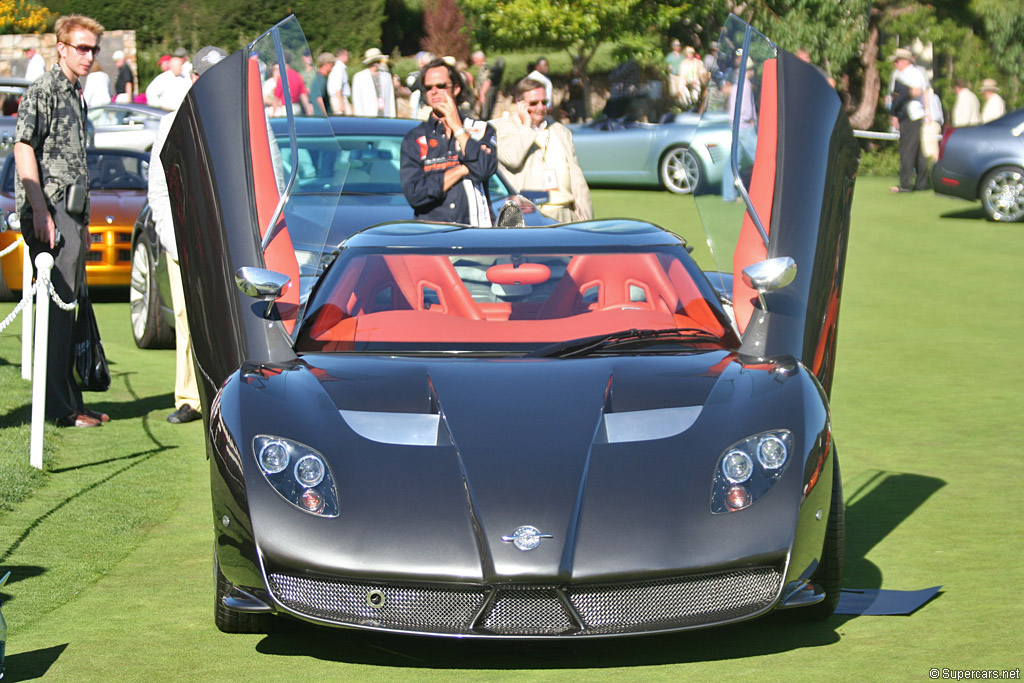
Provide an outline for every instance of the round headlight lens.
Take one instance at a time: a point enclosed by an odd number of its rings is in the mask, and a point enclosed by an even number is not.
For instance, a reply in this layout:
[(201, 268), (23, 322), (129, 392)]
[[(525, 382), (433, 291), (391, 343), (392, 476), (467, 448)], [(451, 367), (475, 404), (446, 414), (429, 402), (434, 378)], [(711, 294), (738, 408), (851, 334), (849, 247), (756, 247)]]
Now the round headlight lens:
[(323, 495), (317, 489), (305, 489), (299, 498), (300, 503), (303, 508), (311, 512), (318, 513), (324, 509), (325, 503)]
[(326, 469), (324, 463), (315, 455), (310, 454), (304, 456), (297, 461), (294, 470), (294, 474), (297, 481), (305, 487), (310, 488), (317, 486), (324, 478)]
[(284, 470), (288, 466), (290, 458), (287, 445), (280, 441), (270, 441), (263, 446), (260, 450), (258, 458), (261, 467), (268, 474), (276, 474)]
[(722, 472), (728, 481), (735, 484), (747, 481), (751, 476), (753, 469), (753, 464), (752, 460), (748, 454), (742, 451), (734, 450), (726, 454), (722, 461)]
[(751, 495), (745, 487), (734, 485), (726, 492), (725, 503), (729, 509), (734, 511), (742, 509), (750, 505), (752, 501)]
[(787, 449), (782, 440), (774, 436), (769, 436), (762, 439), (759, 444), (757, 453), (759, 461), (764, 468), (770, 470), (774, 470), (779, 468), (784, 465), (787, 459), (788, 455)]

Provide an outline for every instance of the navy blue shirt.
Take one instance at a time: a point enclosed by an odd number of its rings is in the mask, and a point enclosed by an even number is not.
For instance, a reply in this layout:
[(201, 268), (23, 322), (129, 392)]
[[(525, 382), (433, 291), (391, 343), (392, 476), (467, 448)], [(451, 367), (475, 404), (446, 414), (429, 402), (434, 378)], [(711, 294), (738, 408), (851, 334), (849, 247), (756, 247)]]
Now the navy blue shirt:
[[(463, 126), (470, 136), (463, 151), (459, 152), (455, 137), (446, 137), (444, 122), (432, 115), (427, 120), (406, 133), (401, 147), (401, 181), (404, 194), (419, 219), (479, 226), (493, 225), (488, 189), (489, 179), (497, 170), (497, 141), (494, 129), (485, 122), (467, 118), (463, 119)], [(469, 174), (445, 192), (443, 188), (444, 173), (461, 163), (468, 168)], [(490, 148), (490, 153), (482, 150), (483, 144)]]

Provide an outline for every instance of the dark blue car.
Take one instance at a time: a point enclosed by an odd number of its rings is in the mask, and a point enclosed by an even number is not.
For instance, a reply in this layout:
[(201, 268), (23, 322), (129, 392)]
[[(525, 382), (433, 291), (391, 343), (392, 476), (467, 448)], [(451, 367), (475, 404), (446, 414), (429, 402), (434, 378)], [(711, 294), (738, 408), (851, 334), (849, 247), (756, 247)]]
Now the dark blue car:
[(936, 193), (971, 200), (980, 200), (986, 214), (990, 220), (1001, 222), (1018, 222), (1024, 219), (1024, 108), (1010, 113), (985, 125), (955, 129), (947, 133), (940, 150), (940, 158), (933, 168), (933, 185)]

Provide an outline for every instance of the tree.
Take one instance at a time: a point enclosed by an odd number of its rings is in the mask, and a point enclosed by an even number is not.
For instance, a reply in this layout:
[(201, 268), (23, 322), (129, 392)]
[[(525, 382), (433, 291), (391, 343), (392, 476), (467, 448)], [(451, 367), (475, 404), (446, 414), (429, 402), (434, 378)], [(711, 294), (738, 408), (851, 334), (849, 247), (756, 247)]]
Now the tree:
[(575, 66), (583, 77), (585, 90), (589, 93), (588, 66), (598, 47), (609, 41), (627, 41), (659, 31), (663, 33), (693, 8), (688, 0), (578, 0), (570, 3), (558, 0), (462, 0), (462, 6), (473, 28), (476, 40), (487, 49), (517, 49), (540, 46), (568, 50)]
[(981, 18), (995, 64), (1008, 78), (1009, 93), (1004, 91), (1003, 95), (1012, 106), (1021, 102), (1021, 82), (1020, 69), (1024, 59), (1024, 7), (1018, 2), (1004, 2), (1000, 0), (972, 0), (970, 7)]
[(423, 48), (437, 56), (452, 56), (458, 59), (469, 61), (469, 39), (467, 34), (465, 18), (453, 0), (427, 0), (424, 15), (424, 26), (425, 36), (421, 42)]

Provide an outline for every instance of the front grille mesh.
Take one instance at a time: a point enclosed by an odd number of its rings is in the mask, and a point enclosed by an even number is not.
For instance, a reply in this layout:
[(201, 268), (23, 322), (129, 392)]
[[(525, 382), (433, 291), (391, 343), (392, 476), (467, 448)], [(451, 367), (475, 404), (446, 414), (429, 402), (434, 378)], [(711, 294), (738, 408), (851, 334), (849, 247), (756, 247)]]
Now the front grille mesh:
[(680, 628), (723, 622), (751, 615), (770, 606), (779, 593), (782, 577), (779, 567), (766, 566), (651, 581), (600, 585), (572, 585), (568, 587), (507, 585), (499, 587), (455, 586), (427, 587), (347, 582), (274, 573), (268, 574), (270, 590), (281, 603), (295, 612), (337, 623), (433, 633), (522, 636), (597, 635)]
[(569, 590), (569, 600), (585, 622), (589, 633), (619, 633), (663, 627), (668, 628), (723, 621), (748, 615), (769, 606), (777, 594), (781, 579), (779, 571), (773, 567), (758, 568), (708, 574), (672, 580), (590, 587), (574, 587)]
[[(437, 589), (403, 586), (376, 585), (365, 583), (351, 583), (276, 574), (270, 574), (270, 588), (282, 603), (298, 612), (333, 621), (406, 630), (448, 633), (464, 633), (469, 629), (472, 619), (482, 606), (487, 592), (482, 589)], [(367, 598), (375, 591), (383, 594), (383, 604), (379, 607), (371, 607)]]
[(556, 590), (551, 588), (525, 588), (527, 589), (500, 590), (486, 612), (482, 627), (488, 631), (502, 635), (558, 635), (574, 629), (574, 625), (556, 594)]

